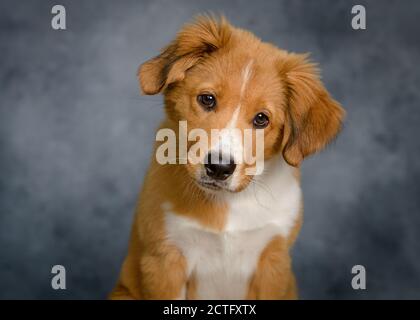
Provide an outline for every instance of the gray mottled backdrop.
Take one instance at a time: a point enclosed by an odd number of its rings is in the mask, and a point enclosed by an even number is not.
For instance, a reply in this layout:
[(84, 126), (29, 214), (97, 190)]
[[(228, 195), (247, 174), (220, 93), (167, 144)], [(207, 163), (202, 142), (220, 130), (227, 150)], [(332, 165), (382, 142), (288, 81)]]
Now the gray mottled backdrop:
[[(294, 266), (297, 273), (302, 298), (362, 299), (371, 298), (420, 298), (420, 110), (419, 33), (420, 1), (358, 1), (367, 8), (367, 31), (353, 31), (350, 26), (352, 1), (200, 1), (1, 1), (0, 11), (0, 298), (104, 298), (115, 282), (126, 248), (136, 197), (147, 167), (154, 138), (154, 131), (163, 115), (160, 97), (140, 97), (135, 75), (137, 66), (153, 55), (175, 35), (176, 30), (196, 13), (211, 11), (225, 14), (233, 24), (252, 30), (260, 37), (283, 48), (299, 52), (312, 52), (313, 59), (321, 63), (324, 82), (336, 99), (344, 105), (348, 113), (345, 129), (339, 138), (327, 151), (306, 161), (303, 167), (303, 186), (305, 197), (305, 223), (294, 251)], [(67, 268), (67, 290), (59, 292), (50, 289), (51, 265), (62, 264)], [(50, 25), (52, 4), (65, 4), (67, 11), (67, 31), (53, 31)], [(367, 291), (354, 291), (351, 287), (351, 266), (363, 264), (367, 271)]]

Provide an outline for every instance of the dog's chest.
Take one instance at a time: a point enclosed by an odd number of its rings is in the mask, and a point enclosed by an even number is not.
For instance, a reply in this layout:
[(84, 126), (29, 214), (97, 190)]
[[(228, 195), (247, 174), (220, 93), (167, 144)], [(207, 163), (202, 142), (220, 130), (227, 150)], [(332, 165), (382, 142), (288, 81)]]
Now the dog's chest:
[(187, 260), (188, 266), (187, 275), (195, 277), (197, 299), (244, 299), (246, 294), (248, 283), (256, 266), (259, 255), (269, 240), (279, 232), (278, 228), (273, 225), (246, 231), (228, 231), (216, 233), (193, 226), (183, 218), (172, 214), (167, 214), (167, 221), (170, 222), (169, 237), (179, 248)]
[(178, 247), (186, 258), (188, 266), (187, 275), (196, 279), (196, 299), (245, 299), (247, 294), (249, 283), (256, 268), (261, 253), (270, 241), (277, 235), (286, 237), (294, 224), (299, 210), (300, 196), (300, 189), (295, 179), (291, 179), (286, 174), (287, 181), (281, 181), (286, 188), (281, 189), (281, 185), (275, 184), (269, 185), (270, 190), (252, 190), (253, 186), (249, 187), (249, 191), (231, 199), (225, 228), (221, 231), (210, 230), (194, 221), (179, 214), (166, 210), (166, 226), (168, 239)]

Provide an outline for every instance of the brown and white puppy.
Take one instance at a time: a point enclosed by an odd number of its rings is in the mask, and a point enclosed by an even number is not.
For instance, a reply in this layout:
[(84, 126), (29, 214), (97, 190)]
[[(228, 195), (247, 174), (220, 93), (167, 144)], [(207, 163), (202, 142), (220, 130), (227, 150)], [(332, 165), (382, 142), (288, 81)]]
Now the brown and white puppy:
[[(123, 264), (119, 280), (110, 297), (114, 299), (296, 299), (297, 291), (289, 251), (298, 233), (302, 219), (302, 198), (299, 180), (299, 166), (305, 157), (321, 149), (339, 132), (344, 113), (343, 109), (327, 92), (319, 78), (316, 66), (307, 60), (307, 56), (287, 52), (262, 41), (249, 32), (232, 26), (224, 19), (200, 17), (191, 24), (186, 25), (160, 55), (144, 63), (138, 73), (141, 89), (146, 95), (164, 93), (166, 118), (160, 127), (172, 129), (178, 134), (180, 121), (187, 121), (189, 131), (198, 128), (210, 133), (212, 129), (234, 128), (255, 130), (264, 129), (264, 171), (261, 175), (248, 176), (244, 171), (248, 164), (236, 162), (235, 154), (229, 153), (232, 160), (227, 163), (172, 164), (160, 165), (154, 156), (138, 202), (127, 256)], [(223, 143), (209, 146), (208, 152), (227, 152)], [(229, 135), (220, 140), (242, 147), (241, 141)]]

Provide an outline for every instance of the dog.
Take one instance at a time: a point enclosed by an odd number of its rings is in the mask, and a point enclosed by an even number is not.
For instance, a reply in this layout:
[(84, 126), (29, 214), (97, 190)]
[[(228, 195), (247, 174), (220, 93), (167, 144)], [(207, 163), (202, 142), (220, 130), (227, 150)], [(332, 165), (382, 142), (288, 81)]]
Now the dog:
[[(224, 17), (200, 16), (180, 30), (174, 40), (155, 57), (140, 66), (138, 75), (141, 91), (148, 96), (163, 93), (166, 118), (159, 129), (172, 129), (180, 140), (179, 127), (181, 121), (186, 121), (190, 130), (198, 129), (208, 133), (215, 129), (237, 129), (263, 133), (264, 140), (263, 157), (264, 168), (260, 174), (245, 174), (245, 170), (251, 168), (252, 164), (236, 161), (237, 151), (244, 144), (230, 133), (222, 133), (218, 143), (210, 145), (202, 163), (161, 164), (153, 157), (138, 201), (127, 255), (123, 263), (118, 282), (110, 295), (110, 299), (298, 299), (298, 293), (289, 252), (300, 230), (303, 209), (299, 168), (304, 158), (322, 149), (339, 133), (345, 113), (340, 104), (333, 99), (322, 84), (316, 64), (312, 63), (306, 54), (291, 53), (264, 42), (248, 31), (232, 26)], [(216, 161), (222, 153), (229, 161)], [(255, 143), (245, 148), (255, 151)], [(186, 148), (190, 150), (194, 144), (189, 141)], [(160, 144), (156, 142), (155, 153)]]

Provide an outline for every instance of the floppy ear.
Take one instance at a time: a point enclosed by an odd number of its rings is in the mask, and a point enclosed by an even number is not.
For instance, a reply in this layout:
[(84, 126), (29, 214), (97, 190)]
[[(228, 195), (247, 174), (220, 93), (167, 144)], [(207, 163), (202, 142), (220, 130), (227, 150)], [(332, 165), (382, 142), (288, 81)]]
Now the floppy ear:
[(138, 71), (138, 76), (142, 93), (150, 95), (157, 94), (163, 90), (170, 84), (184, 79), (185, 72), (206, 56), (227, 44), (230, 39), (231, 32), (231, 28), (227, 21), (222, 17), (218, 19), (206, 16), (198, 16), (194, 22), (183, 27), (176, 37), (167, 47), (162, 50), (161, 54), (141, 65)]
[(298, 166), (305, 157), (320, 150), (337, 135), (340, 130), (345, 113), (340, 104), (331, 97), (320, 80), (316, 65), (308, 61), (307, 55), (292, 54), (288, 54), (285, 58), (280, 60), (281, 74), (286, 83), (286, 88), (288, 99), (288, 104), (287, 108), (283, 139), (283, 157), (291, 166)]

